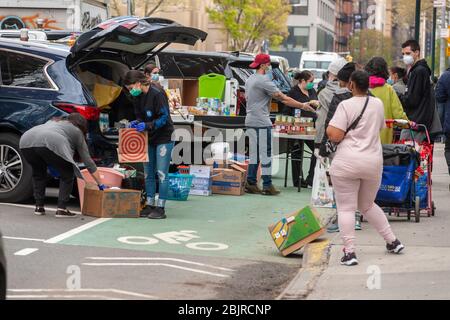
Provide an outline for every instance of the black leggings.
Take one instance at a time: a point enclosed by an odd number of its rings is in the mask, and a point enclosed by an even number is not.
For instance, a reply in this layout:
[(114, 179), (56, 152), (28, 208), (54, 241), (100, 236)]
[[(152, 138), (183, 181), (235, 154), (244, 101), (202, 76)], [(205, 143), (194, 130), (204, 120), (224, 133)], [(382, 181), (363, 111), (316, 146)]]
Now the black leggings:
[[(314, 173), (316, 164), (316, 158), (314, 154), (314, 142), (312, 141), (305, 141), (305, 145), (312, 151), (310, 166), (308, 174), (305, 180), (303, 173), (302, 178), (311, 185), (312, 185), (314, 177)], [(304, 169), (300, 167), (300, 162), (298, 161), (291, 161), (292, 165), (292, 175), (293, 183), (296, 188), (300, 182), (301, 184), (301, 181), (299, 181), (300, 171)], [(294, 150), (291, 155), (293, 159), (299, 159), (301, 156), (300, 152), (300, 148), (297, 144)]]
[(37, 206), (44, 206), (45, 202), (45, 191), (47, 183), (47, 168), (49, 165), (58, 171), (60, 183), (59, 188), (58, 208), (65, 209), (73, 189), (74, 179), (74, 171), (73, 164), (65, 160), (47, 148), (43, 147), (35, 147), (31, 148), (26, 148), (21, 150), (27, 162), (31, 165), (33, 173), (32, 175), (33, 179), (34, 195)]

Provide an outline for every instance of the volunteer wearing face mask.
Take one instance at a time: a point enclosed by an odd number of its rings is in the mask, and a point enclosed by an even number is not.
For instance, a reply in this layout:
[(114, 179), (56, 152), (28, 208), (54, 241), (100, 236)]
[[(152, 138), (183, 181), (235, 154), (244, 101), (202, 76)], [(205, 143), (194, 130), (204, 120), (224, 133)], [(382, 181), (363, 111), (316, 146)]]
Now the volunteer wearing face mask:
[[(247, 182), (245, 189), (247, 193), (260, 194), (272, 196), (281, 193), (272, 185), (272, 122), (270, 118), (271, 104), (272, 99), (276, 99), (286, 106), (290, 107), (314, 112), (315, 110), (309, 104), (298, 102), (282, 93), (271, 79), (271, 60), (269, 55), (265, 54), (258, 54), (250, 67), (257, 71), (247, 79), (245, 86), (245, 92), (247, 104), (246, 109), (246, 117), (245, 121), (247, 130), (246, 133), (249, 139), (250, 153), (250, 161)], [(261, 163), (262, 171), (263, 187), (262, 191), (257, 184), (257, 172), (259, 163)]]
[[(309, 71), (305, 71), (295, 74), (294, 78), (298, 83), (298, 85), (294, 86), (287, 95), (297, 101), (303, 103), (311, 102), (317, 105), (318, 103), (318, 99), (317, 94), (314, 88), (314, 75)], [(313, 154), (312, 156), (308, 175), (306, 179), (299, 181), (299, 174), (301, 169), (299, 161), (292, 161), (292, 173), (293, 183), (296, 188), (300, 182), (303, 189), (313, 185), (314, 173), (316, 162), (316, 158)], [(290, 108), (285, 108), (284, 114), (292, 116), (306, 117), (316, 119), (317, 117), (315, 112), (310, 112), (302, 110), (297, 110)], [(307, 141), (306, 144), (312, 153), (314, 153), (314, 141)], [(293, 152), (292, 157), (297, 160), (300, 156), (299, 152)]]
[[(425, 59), (420, 59), (420, 46), (416, 40), (407, 40), (402, 46), (403, 61), (408, 66), (408, 76), (407, 87), (405, 93), (401, 98), (405, 112), (410, 120), (416, 123), (425, 125), (430, 132), (435, 110), (434, 94), (431, 82), (431, 71)], [(418, 140), (422, 140), (425, 134), (421, 133), (421, 137), (417, 137)], [(408, 138), (403, 135), (402, 133), (402, 138)], [(406, 130), (404, 134), (408, 134)]]
[(160, 82), (161, 78), (160, 74), (161, 72), (159, 68), (153, 63), (149, 63), (144, 69), (144, 73), (147, 79), (148, 80), (157, 88), (163, 91), (164, 91), (164, 89)]
[[(370, 92), (374, 96), (378, 98), (383, 102), (385, 114), (385, 119), (399, 119), (408, 120), (398, 96), (392, 86), (386, 83), (389, 77), (388, 65), (384, 58), (380, 57), (374, 57), (369, 61), (365, 67), (365, 71), (367, 71), (369, 75)], [(381, 144), (390, 144), (393, 142), (394, 130), (393, 128), (384, 128), (381, 132)]]
[[(129, 128), (134, 128), (139, 132), (148, 131), (149, 155), (149, 162), (144, 164), (146, 179), (147, 205), (140, 216), (147, 216), (151, 219), (166, 219), (165, 206), (168, 195), (168, 177), (169, 169), (174, 142), (172, 140), (172, 135), (174, 128), (166, 95), (150, 83), (142, 72), (135, 70), (131, 70), (125, 76), (124, 83), (132, 96), (136, 98), (135, 107), (136, 120), (131, 123)], [(158, 175), (159, 181), (159, 197), (157, 203), (155, 199), (156, 193), (156, 175)]]

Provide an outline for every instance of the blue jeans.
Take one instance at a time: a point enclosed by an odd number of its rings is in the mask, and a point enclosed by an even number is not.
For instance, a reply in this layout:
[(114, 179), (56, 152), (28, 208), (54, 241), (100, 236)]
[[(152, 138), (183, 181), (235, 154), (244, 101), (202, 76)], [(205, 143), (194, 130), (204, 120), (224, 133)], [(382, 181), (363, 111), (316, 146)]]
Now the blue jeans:
[(157, 205), (158, 206), (163, 208), (168, 197), (168, 191), (169, 185), (168, 176), (174, 142), (157, 145), (149, 145), (148, 149), (149, 155), (149, 163), (144, 163), (145, 181), (148, 203), (150, 205), (156, 205), (155, 201), (156, 191), (156, 175), (159, 179), (159, 199)]
[(247, 182), (252, 185), (257, 185), (257, 174), (259, 165), (261, 162), (262, 171), (263, 187), (268, 189), (272, 184), (272, 127), (265, 127), (263, 128), (247, 128), (246, 134), (249, 138), (250, 163), (248, 169), (248, 173)]

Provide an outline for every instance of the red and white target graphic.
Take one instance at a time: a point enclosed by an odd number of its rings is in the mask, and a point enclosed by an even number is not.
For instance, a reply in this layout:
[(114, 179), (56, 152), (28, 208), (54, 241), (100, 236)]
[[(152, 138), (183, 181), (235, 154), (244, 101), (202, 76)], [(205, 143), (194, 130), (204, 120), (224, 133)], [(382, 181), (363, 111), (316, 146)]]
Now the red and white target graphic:
[(140, 133), (133, 129), (121, 129), (119, 132), (119, 145), (118, 154), (120, 163), (132, 163), (147, 162), (149, 161), (148, 150), (148, 139), (147, 132)]

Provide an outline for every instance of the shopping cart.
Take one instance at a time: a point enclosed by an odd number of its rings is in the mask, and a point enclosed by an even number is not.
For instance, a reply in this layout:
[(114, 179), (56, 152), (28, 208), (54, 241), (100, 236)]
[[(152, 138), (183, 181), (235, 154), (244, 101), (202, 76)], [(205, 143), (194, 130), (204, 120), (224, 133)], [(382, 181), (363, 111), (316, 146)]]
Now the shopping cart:
[[(383, 155), (384, 161), (382, 182), (375, 202), (382, 207), (384, 211), (390, 215), (395, 214), (398, 216), (405, 212), (409, 221), (413, 212), (415, 217), (415, 222), (420, 222), (421, 213), (426, 213), (428, 217), (435, 215), (435, 207), (432, 197), (431, 177), (433, 158), (432, 160), (433, 149), (427, 128), (423, 125), (419, 124), (415, 124), (404, 120), (386, 120), (387, 127), (394, 127), (402, 129), (408, 129), (410, 133), (410, 139), (404, 140), (400, 140), (400, 136), (395, 137), (394, 144), (388, 145), (383, 145)], [(421, 129), (425, 133), (426, 137), (424, 141), (416, 141), (416, 134), (415, 130)]]

